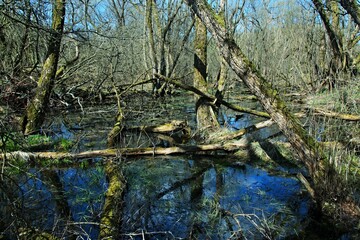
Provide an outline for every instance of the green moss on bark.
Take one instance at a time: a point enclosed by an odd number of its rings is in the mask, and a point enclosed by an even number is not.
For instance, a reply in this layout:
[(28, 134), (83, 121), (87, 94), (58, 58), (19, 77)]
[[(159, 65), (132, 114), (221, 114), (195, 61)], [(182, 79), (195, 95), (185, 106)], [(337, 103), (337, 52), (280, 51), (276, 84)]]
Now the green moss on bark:
[(120, 226), (121, 219), (122, 205), (122, 198), (126, 183), (121, 171), (121, 167), (109, 161), (106, 165), (105, 170), (108, 180), (109, 185), (105, 197), (105, 201), (102, 214), (100, 228), (100, 232), (99, 239), (112, 239), (116, 238), (117, 231), (114, 230)]
[(65, 9), (65, 0), (56, 0), (53, 7), (52, 26), (52, 32), (50, 38), (47, 57), (44, 63), (41, 75), (38, 81), (38, 86), (36, 90), (36, 94), (28, 106), (23, 120), (22, 126), (24, 134), (30, 134), (38, 131), (43, 123), (49, 100), (52, 89), (54, 84), (57, 66), (59, 57), (61, 40), (64, 25)]

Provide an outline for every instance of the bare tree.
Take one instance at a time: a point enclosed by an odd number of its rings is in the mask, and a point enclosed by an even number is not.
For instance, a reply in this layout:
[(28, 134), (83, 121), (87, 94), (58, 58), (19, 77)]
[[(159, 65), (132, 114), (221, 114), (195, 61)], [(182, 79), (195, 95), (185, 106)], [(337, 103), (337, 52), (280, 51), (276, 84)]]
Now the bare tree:
[[(188, 12), (182, 11), (182, 2), (175, 0), (161, 3), (163, 4), (159, 8), (157, 3), (153, 0), (148, 0), (146, 3), (146, 10), (145, 19), (147, 32), (149, 50), (149, 54), (154, 82), (153, 89), (153, 93), (157, 95), (164, 95), (167, 87), (167, 83), (163, 83), (155, 77), (155, 73), (158, 74), (169, 77), (174, 73), (175, 69), (179, 62), (180, 55), (182, 54), (190, 35), (193, 24), (188, 25), (187, 21), (189, 14)], [(181, 32), (185, 30), (185, 35)], [(181, 42), (179, 47), (176, 46)]]

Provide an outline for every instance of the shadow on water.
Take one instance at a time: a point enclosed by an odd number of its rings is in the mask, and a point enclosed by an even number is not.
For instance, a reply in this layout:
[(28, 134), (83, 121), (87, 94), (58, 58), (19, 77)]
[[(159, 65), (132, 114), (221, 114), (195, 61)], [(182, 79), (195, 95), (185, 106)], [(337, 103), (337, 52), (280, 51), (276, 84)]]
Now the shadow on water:
[(124, 224), (122, 228), (125, 233), (132, 234), (144, 232), (156, 238), (164, 235), (185, 238), (192, 235), (197, 239), (225, 239), (242, 235), (249, 238), (262, 239), (261, 230), (268, 231), (276, 237), (286, 236), (301, 230), (301, 223), (305, 218), (308, 211), (308, 197), (302, 193), (301, 187), (297, 180), (278, 176), (271, 176), (265, 171), (249, 165), (245, 165), (240, 168), (233, 167), (219, 163), (214, 164), (210, 159), (164, 159), (162, 160), (140, 160), (128, 165), (125, 170), (128, 181), (127, 190), (125, 194)]
[[(302, 230), (301, 222), (305, 220), (308, 210), (308, 197), (302, 193), (300, 185), (296, 179), (270, 175), (265, 171), (249, 165), (240, 168), (213, 162), (211, 159), (187, 159), (181, 158), (157, 159), (151, 158), (126, 162), (123, 167), (123, 172), (127, 182), (124, 198), (117, 201), (124, 201), (122, 226), (115, 226), (121, 233), (120, 238), (127, 239), (145, 234), (151, 239), (185, 238), (192, 235), (197, 239), (226, 239), (240, 234), (255, 239), (262, 237), (261, 230), (267, 231), (275, 237), (287, 236)], [(96, 240), (99, 233), (99, 223), (107, 185), (106, 177), (103, 169), (100, 165), (80, 168), (71, 168), (52, 170), (44, 170), (30, 169), (26, 175), (21, 174), (16, 176), (17, 193), (13, 200), (18, 203), (21, 208), (21, 219), (34, 228), (61, 234), (66, 230)], [(14, 220), (3, 211), (1, 221), (5, 222)], [(2, 200), (2, 211), (7, 207)]]
[[(232, 160), (224, 156), (184, 156), (182, 157), (166, 157), (121, 159), (122, 164), (118, 165), (126, 181), (126, 185), (120, 199), (114, 199), (121, 202), (122, 209), (121, 216), (120, 226), (110, 226), (117, 231), (117, 239), (281, 239), (307, 239), (301, 237), (308, 222), (310, 200), (297, 179), (280, 174), (270, 173), (263, 169), (251, 164), (229, 164)], [(61, 238), (70, 239), (98, 239), (105, 198), (109, 183), (102, 159), (94, 159), (89, 161), (84, 161), (73, 167), (55, 168), (34, 168), (10, 166), (0, 183), (0, 239), (13, 239), (28, 230), (34, 235), (44, 232), (51, 233)], [(86, 108), (85, 113), (69, 112), (47, 124), (54, 137), (63, 137), (76, 141), (73, 151), (106, 148), (106, 136), (114, 123), (117, 108), (113, 106), (103, 106), (99, 108)], [(133, 125), (151, 124), (174, 119), (187, 121), (194, 127), (194, 110), (192, 100), (187, 96), (180, 100), (176, 98), (164, 102), (157, 100), (153, 102), (148, 100), (129, 102), (124, 124)], [(260, 119), (251, 119), (249, 115), (239, 116), (230, 111), (225, 113), (223, 123), (234, 129), (247, 127)], [(128, 138), (128, 145), (139, 143), (148, 146), (154, 145), (154, 140), (146, 136), (140, 140), (130, 134)], [(262, 137), (272, 135), (277, 129), (269, 129), (258, 132)], [(247, 159), (237, 159), (236, 161), (252, 162)], [(290, 172), (284, 166), (281, 171)], [(165, 114), (167, 118), (159, 118)], [(145, 110), (148, 114), (143, 116)]]

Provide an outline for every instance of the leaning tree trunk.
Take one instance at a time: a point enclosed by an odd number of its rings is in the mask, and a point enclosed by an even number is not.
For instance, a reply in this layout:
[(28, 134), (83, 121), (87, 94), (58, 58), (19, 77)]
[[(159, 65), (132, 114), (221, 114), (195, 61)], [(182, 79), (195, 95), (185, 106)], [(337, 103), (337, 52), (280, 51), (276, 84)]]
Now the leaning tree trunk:
[(24, 134), (30, 134), (39, 130), (44, 120), (44, 116), (47, 109), (51, 92), (54, 84), (55, 78), (58, 62), (63, 31), (64, 24), (65, 10), (65, 0), (56, 0), (53, 5), (52, 20), (52, 26), (49, 43), (47, 57), (43, 65), (41, 75), (38, 81), (38, 84), (34, 98), (32, 100), (27, 107), (25, 115), (23, 119), (22, 125)]
[[(278, 125), (280, 129), (286, 137), (299, 157), (306, 166), (314, 182), (314, 187), (319, 195), (318, 201), (324, 196), (328, 198), (331, 193), (324, 189), (324, 182), (332, 180), (328, 174), (330, 168), (322, 151), (319, 145), (314, 138), (309, 135), (302, 126), (300, 122), (289, 110), (279, 95), (277, 91), (273, 89), (271, 85), (256, 69), (253, 64), (243, 53), (239, 47), (231, 37), (226, 33), (224, 19), (218, 16), (207, 3), (205, 0), (186, 0), (192, 9), (203, 22), (211, 33), (220, 53), (221, 53), (235, 73), (240, 77), (250, 90), (258, 99), (265, 110), (269, 113), (271, 117)], [(331, 184), (327, 183), (326, 186), (332, 187)]]
[[(195, 50), (194, 59), (194, 87), (199, 89), (203, 92), (207, 92), (208, 88), (207, 79), (206, 81), (207, 73), (207, 30), (205, 26), (198, 17), (195, 16), (195, 41), (194, 46)], [(218, 128), (219, 126), (215, 112), (208, 99), (203, 97), (199, 97), (195, 96), (196, 100), (196, 109), (197, 127), (202, 133), (206, 133), (206, 128)]]

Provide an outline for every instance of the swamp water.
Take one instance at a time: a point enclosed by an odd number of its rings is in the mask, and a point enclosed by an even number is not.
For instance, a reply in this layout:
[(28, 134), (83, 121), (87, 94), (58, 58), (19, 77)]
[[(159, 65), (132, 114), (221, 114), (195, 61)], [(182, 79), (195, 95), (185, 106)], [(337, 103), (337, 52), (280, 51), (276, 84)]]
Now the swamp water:
[[(295, 176), (298, 169), (282, 167), (275, 173), (251, 164), (251, 159), (235, 159), (226, 155), (204, 156), (183, 156), (127, 158), (113, 160), (127, 181), (122, 199), (117, 199), (122, 208), (119, 225), (115, 227), (119, 233), (117, 239), (299, 239), (303, 239), (302, 235), (308, 222), (309, 207), (310, 199)], [(34, 229), (39, 232), (51, 232), (57, 236), (72, 239), (69, 235), (75, 236), (79, 239), (98, 239), (102, 212), (108, 183), (103, 160), (99, 158), (84, 161), (61, 168), (13, 168), (7, 186), (2, 186), (0, 208), (1, 239), (13, 238), (20, 232), (10, 233), (16, 229), (27, 231)], [(47, 125), (55, 138), (63, 137), (76, 141), (72, 151), (80, 151), (105, 148), (107, 134), (113, 125), (116, 112), (116, 105), (86, 108), (84, 113), (77, 111), (70, 111), (59, 117), (51, 117), (52, 121)], [(194, 127), (194, 109), (191, 96), (167, 98), (167, 101), (143, 99), (126, 105), (129, 110), (125, 118), (125, 124), (132, 125), (156, 124), (175, 119), (188, 121)], [(148, 147), (157, 145), (162, 142), (146, 134), (130, 133), (125, 136), (124, 145), (129, 146)], [(235, 113), (225, 112), (222, 120), (228, 127), (241, 128), (251, 125), (255, 120), (246, 115), (236, 120)], [(273, 129), (260, 130), (260, 136), (272, 135)], [(325, 239), (332, 239), (328, 235)]]

